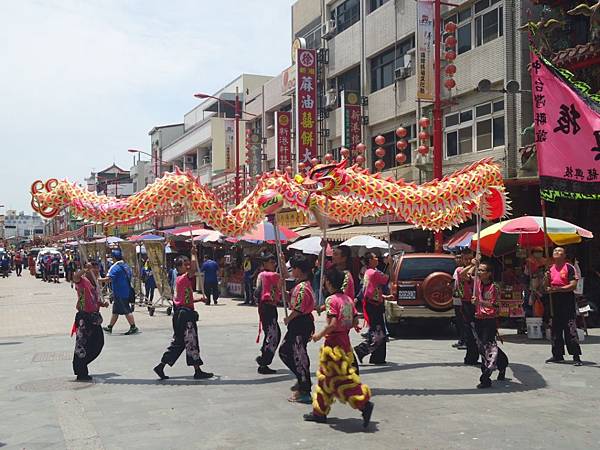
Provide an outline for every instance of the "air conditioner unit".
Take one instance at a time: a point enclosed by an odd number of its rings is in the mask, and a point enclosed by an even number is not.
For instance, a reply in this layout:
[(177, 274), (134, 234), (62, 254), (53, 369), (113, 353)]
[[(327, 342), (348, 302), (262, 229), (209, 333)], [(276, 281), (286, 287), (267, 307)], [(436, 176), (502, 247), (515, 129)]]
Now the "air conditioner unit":
[(395, 79), (398, 80), (405, 79), (411, 76), (412, 75), (412, 71), (410, 67), (400, 67), (395, 69)]
[(326, 107), (330, 109), (334, 109), (337, 108), (337, 90), (333, 89), (331, 89), (326, 92), (325, 96), (325, 100), (324, 102)]
[(336, 33), (336, 24), (335, 20), (331, 19), (323, 23), (321, 29), (321, 37), (324, 39), (331, 39)]

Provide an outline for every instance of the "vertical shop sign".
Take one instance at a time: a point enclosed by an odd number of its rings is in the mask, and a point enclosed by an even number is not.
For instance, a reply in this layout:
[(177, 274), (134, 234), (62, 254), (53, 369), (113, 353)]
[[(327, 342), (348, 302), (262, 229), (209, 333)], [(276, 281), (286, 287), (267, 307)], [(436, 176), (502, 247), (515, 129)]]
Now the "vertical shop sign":
[(354, 151), (357, 144), (361, 142), (362, 138), (361, 129), (361, 107), (359, 103), (359, 97), (358, 93), (350, 91), (342, 91), (342, 134), (342, 146)]
[[(434, 13), (432, 0), (417, 0), (417, 66), (416, 70), (417, 92), (417, 98), (421, 100), (433, 100), (434, 81), (433, 64), (434, 66), (433, 55), (433, 36), (434, 28), (433, 17)], [(435, 25), (440, 27), (440, 24)]]
[(225, 172), (230, 172), (234, 171), (234, 160), (235, 156), (234, 154), (235, 150), (234, 146), (235, 138), (235, 119), (224, 119), (225, 150)]
[(312, 49), (304, 49), (298, 48), (296, 62), (297, 73), (296, 78), (296, 135), (298, 162), (308, 162), (313, 158), (317, 157), (317, 104), (316, 51)]
[(276, 153), (277, 169), (282, 170), (291, 165), (292, 146), (291, 133), (291, 112), (275, 112), (276, 134), (275, 133), (276, 146)]

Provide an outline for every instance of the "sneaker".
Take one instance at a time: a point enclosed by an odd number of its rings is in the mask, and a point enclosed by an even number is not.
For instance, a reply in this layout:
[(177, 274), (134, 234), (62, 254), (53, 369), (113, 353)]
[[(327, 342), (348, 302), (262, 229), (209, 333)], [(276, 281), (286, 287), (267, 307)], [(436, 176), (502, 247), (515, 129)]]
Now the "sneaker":
[(131, 335), (136, 334), (140, 331), (139, 330), (136, 326), (131, 326), (129, 330), (123, 334), (126, 335)]
[(554, 357), (551, 357), (544, 362), (547, 363), (559, 363), (564, 361), (564, 358), (562, 357), (558, 358)]
[(158, 375), (161, 380), (165, 380), (170, 378), (164, 373), (164, 367), (160, 365), (158, 365), (152, 370)]
[(464, 345), (464, 343), (460, 341), (455, 342), (457, 343), (452, 344), (453, 349), (454, 348), (457, 348)]
[(83, 382), (90, 382), (93, 380), (91, 376), (87, 375), (79, 375), (76, 377), (76, 381)]
[(582, 366), (582, 362), (579, 356), (577, 355), (573, 356), (574, 366), (578, 367)]
[(111, 334), (112, 332), (112, 326), (108, 325), (110, 326), (103, 327), (103, 330), (108, 333)]
[(315, 415), (314, 413), (310, 413), (308, 414), (304, 414), (303, 417), (305, 421), (321, 423), (326, 423), (327, 421), (327, 417), (325, 416)]
[(215, 375), (212, 373), (208, 372), (204, 372), (201, 370), (199, 370), (194, 373), (194, 379), (206, 379), (211, 378)]
[(257, 370), (259, 374), (268, 375), (277, 373), (277, 371), (272, 369), (267, 366), (259, 366), (258, 370)]
[(480, 389), (491, 388), (492, 385), (491, 380), (485, 380), (487, 381), (482, 381), (477, 385), (477, 389)]
[(461, 350), (467, 350), (467, 346), (465, 344), (461, 344), (457, 346), (456, 349)]
[(370, 422), (371, 416), (374, 408), (374, 404), (371, 401), (367, 402), (362, 410), (363, 424), (363, 428), (367, 428)]

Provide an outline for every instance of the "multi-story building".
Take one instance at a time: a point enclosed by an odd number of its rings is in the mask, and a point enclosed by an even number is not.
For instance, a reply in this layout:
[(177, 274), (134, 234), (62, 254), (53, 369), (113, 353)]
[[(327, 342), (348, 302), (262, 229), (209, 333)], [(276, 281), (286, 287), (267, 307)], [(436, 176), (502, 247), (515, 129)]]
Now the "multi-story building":
[(19, 238), (32, 239), (36, 236), (41, 236), (44, 232), (44, 221), (39, 215), (35, 214), (30, 215), (26, 214), (22, 211), (18, 213), (14, 210), (7, 210), (3, 220), (3, 238), (6, 239)]
[(157, 126), (148, 132), (151, 140), (152, 170), (153, 177), (158, 177), (166, 170), (172, 167), (172, 165), (166, 162), (163, 157), (163, 149), (167, 147), (176, 140), (180, 138), (184, 133), (184, 124), (182, 123), (167, 125)]
[(115, 163), (109, 167), (99, 172), (92, 172), (90, 176), (85, 179), (88, 190), (101, 194), (103, 194), (119, 198), (126, 197), (133, 194), (133, 184), (130, 176), (130, 172), (120, 168)]

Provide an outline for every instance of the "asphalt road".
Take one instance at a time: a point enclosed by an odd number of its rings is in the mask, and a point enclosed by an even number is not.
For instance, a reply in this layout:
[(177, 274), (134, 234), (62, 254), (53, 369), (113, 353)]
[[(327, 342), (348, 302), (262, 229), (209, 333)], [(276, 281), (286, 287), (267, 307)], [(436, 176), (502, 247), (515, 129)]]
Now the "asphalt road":
[[(286, 401), (293, 378), (278, 358), (272, 365), (278, 373), (271, 376), (257, 375), (254, 360), (258, 353), (256, 309), (225, 298), (219, 306), (199, 306), (201, 351), (206, 370), (216, 372), (213, 380), (195, 381), (183, 358), (168, 372), (172, 380), (158, 382), (152, 371), (170, 340), (170, 318), (160, 311), (152, 318), (141, 308), (135, 314), (141, 334), (133, 336), (121, 335), (128, 328), (122, 318), (111, 336), (106, 336), (104, 351), (90, 367), (96, 382), (89, 384), (74, 383), (71, 368), (73, 341), (68, 334), (73, 320), (75, 297), (68, 284), (50, 285), (25, 275), (21, 278), (0, 279), (0, 447), (20, 449), (169, 449), (192, 448), (221, 449), (346, 449), (350, 448), (389, 449), (493, 449), (600, 448), (597, 414), (600, 404), (599, 382), (600, 334), (594, 330), (583, 344), (585, 366), (543, 364), (551, 351), (546, 341), (531, 341), (506, 330), (503, 348), (511, 360), (506, 382), (495, 382), (492, 390), (476, 390), (479, 368), (462, 366), (463, 352), (451, 349), (452, 338), (392, 340), (388, 345), (388, 366), (362, 366), (362, 379), (373, 389), (375, 408), (370, 428), (364, 432), (359, 413), (342, 404), (334, 404), (328, 424), (304, 423), (300, 417), (310, 408)], [(314, 368), (318, 353), (318, 345), (309, 346)]]

